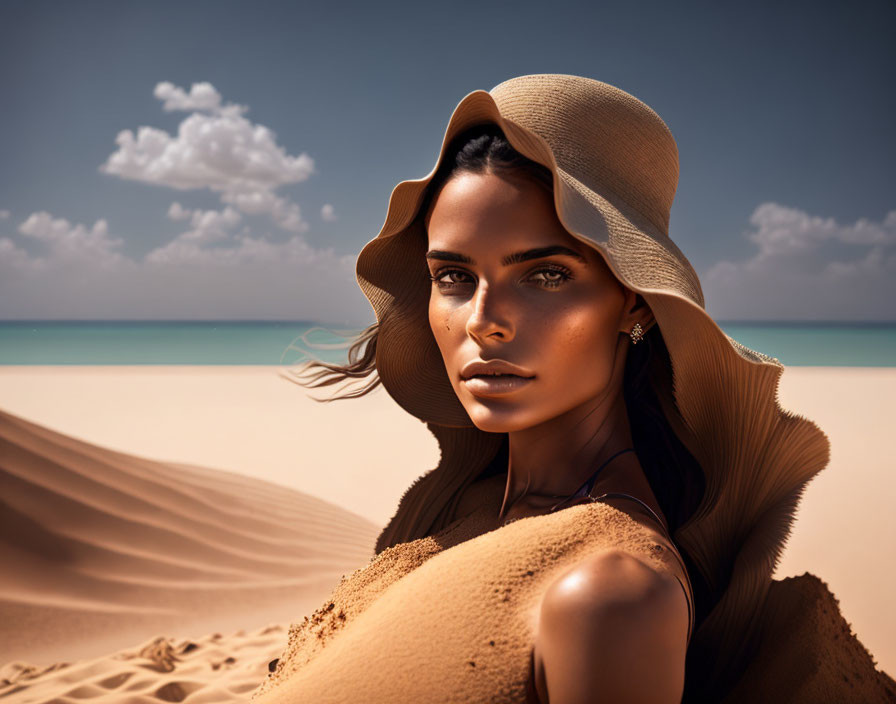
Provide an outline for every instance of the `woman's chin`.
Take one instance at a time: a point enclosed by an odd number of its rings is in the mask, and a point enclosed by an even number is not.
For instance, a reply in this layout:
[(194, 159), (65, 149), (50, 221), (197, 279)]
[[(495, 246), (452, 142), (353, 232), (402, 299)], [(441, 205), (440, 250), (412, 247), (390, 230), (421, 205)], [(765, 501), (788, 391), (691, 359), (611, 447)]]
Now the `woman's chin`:
[(505, 433), (517, 431), (530, 427), (535, 424), (530, 417), (519, 408), (503, 408), (488, 407), (478, 402), (466, 405), (467, 412), (474, 425), (481, 431), (495, 433)]

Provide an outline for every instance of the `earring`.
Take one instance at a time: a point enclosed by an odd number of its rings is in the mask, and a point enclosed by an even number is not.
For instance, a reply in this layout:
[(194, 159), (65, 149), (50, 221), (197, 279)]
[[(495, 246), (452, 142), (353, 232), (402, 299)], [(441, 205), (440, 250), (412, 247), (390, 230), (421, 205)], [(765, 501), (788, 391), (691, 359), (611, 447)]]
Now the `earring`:
[(633, 327), (630, 335), (632, 339), (632, 344), (637, 344), (643, 337), (643, 330), (640, 323), (636, 322)]

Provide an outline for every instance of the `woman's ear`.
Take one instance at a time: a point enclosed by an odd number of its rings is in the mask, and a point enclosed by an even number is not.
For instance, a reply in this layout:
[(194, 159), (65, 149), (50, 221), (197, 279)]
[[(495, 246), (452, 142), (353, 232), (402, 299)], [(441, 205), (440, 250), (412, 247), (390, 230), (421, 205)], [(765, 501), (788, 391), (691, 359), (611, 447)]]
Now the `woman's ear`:
[(640, 323), (644, 333), (650, 330), (655, 323), (655, 319), (651, 310), (642, 296), (631, 290), (626, 288), (625, 299), (625, 316), (623, 322), (625, 326), (625, 332), (630, 333), (632, 328), (636, 323)]

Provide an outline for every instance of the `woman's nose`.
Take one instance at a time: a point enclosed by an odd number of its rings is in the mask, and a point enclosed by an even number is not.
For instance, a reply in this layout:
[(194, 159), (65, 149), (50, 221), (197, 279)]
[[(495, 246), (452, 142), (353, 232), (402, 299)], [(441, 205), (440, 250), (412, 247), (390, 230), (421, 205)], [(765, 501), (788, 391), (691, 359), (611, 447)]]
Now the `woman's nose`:
[(500, 290), (486, 284), (480, 284), (471, 302), (472, 310), (467, 322), (466, 328), (469, 335), (479, 340), (496, 339), (507, 341), (513, 338), (515, 327), (513, 323), (509, 302)]

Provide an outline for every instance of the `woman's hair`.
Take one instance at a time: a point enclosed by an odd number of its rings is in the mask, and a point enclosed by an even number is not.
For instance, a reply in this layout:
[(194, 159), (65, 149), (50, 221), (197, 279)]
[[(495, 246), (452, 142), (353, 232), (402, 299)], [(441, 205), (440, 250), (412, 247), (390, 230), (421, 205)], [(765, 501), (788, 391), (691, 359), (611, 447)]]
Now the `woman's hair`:
[[(623, 390), (635, 451), (646, 477), (667, 521), (672, 534), (689, 519), (699, 505), (705, 489), (704, 473), (696, 460), (673, 431), (658, 400), (655, 384), (662, 384), (671, 389), (671, 364), (669, 354), (658, 325), (652, 325), (638, 344), (629, 347), (624, 374)], [(454, 175), (461, 172), (526, 175), (549, 190), (553, 190), (553, 175), (549, 169), (514, 150), (496, 124), (475, 126), (458, 135), (448, 147), (445, 158), (433, 176), (419, 211), (420, 217), (427, 213), (440, 189)], [(349, 363), (344, 365), (311, 362), (303, 373), (312, 376), (306, 386), (314, 388), (373, 375), (371, 381), (363, 389), (322, 400), (326, 401), (363, 396), (380, 384), (375, 365), (377, 322), (358, 335), (349, 352)], [(681, 550), (691, 577), (697, 605), (697, 624), (701, 619), (701, 611), (710, 605), (704, 597), (706, 586), (686, 552)], [(506, 435), (501, 448), (479, 477), (483, 478), (507, 471), (508, 444)]]

